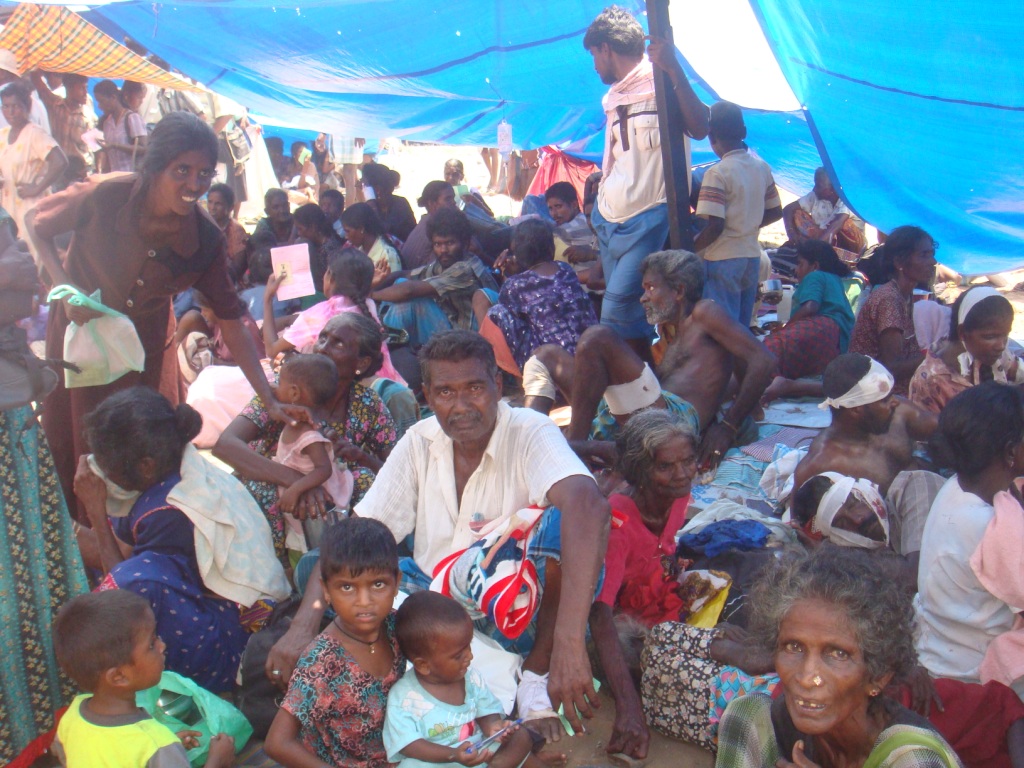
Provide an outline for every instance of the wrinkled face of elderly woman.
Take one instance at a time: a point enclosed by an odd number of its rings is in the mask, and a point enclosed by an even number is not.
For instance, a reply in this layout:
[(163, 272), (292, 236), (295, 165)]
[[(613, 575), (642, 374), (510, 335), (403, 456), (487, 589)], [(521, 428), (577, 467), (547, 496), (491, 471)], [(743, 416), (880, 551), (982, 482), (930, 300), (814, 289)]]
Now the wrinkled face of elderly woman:
[(841, 731), (846, 727), (862, 725), (871, 699), (879, 695), (891, 678), (889, 674), (880, 680), (872, 680), (859, 645), (855, 628), (844, 608), (818, 599), (805, 599), (793, 604), (781, 622), (775, 654), (776, 670), (785, 688), (785, 701), (796, 728), (807, 735), (821, 735)]
[(654, 490), (663, 495), (672, 498), (682, 498), (690, 493), (693, 480), (697, 471), (697, 463), (695, 447), (691, 439), (681, 436), (674, 436), (665, 442), (655, 450), (652, 459), (648, 479)]

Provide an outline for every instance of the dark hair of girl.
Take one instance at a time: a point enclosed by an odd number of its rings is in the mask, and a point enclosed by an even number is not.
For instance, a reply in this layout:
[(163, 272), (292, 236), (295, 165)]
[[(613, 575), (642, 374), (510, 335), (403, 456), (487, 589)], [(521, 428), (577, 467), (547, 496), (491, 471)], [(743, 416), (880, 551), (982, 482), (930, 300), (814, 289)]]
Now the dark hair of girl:
[(199, 434), (202, 424), (202, 416), (190, 406), (182, 404), (175, 407), (162, 395), (149, 387), (137, 386), (111, 395), (85, 418), (85, 430), (88, 443), (102, 470), (111, 469), (128, 479), (134, 490), (142, 490), (141, 485), (144, 481), (139, 471), (139, 462), (148, 457), (154, 462), (154, 471), (157, 478), (162, 478), (179, 469), (185, 447)]
[(376, 573), (390, 573), (398, 577), (398, 551), (394, 536), (385, 525), (373, 519), (361, 517), (351, 517), (340, 521), (327, 529), (320, 547), (320, 569), (322, 579), (328, 580), (341, 571), (347, 571), (349, 576), (356, 577), (365, 572)]
[(314, 203), (307, 203), (296, 209), (293, 213), (293, 218), (296, 223), (314, 230), (328, 238), (335, 233), (334, 230), (320, 206)]
[(336, 286), (343, 281), (349, 289), (344, 295), (360, 308), (363, 315), (372, 319), (366, 302), (370, 293), (374, 271), (374, 265), (371, 259), (358, 249), (351, 246), (347, 246), (338, 251), (333, 252), (329, 255), (326, 267), (330, 272)]
[(952, 305), (950, 323), (950, 339), (960, 341), (960, 328), (968, 332), (989, 326), (995, 322), (1008, 320), (1012, 323), (1014, 312), (1012, 304), (1003, 296), (990, 296), (979, 301), (969, 312), (962, 327), (959, 323), (959, 314), (961, 306), (967, 295), (974, 289), (970, 289), (960, 295)]
[(385, 234), (385, 227), (376, 211), (368, 203), (360, 202), (346, 207), (340, 218), (342, 225), (345, 229), (352, 228), (362, 229), (369, 236), (379, 238)]
[(196, 115), (188, 112), (180, 111), (169, 113), (158, 122), (149, 138), (142, 168), (143, 177), (150, 179), (162, 172), (180, 155), (193, 150), (201, 152), (208, 158), (211, 167), (216, 165), (218, 150), (217, 138), (212, 129)]
[(516, 260), (520, 267), (527, 269), (543, 262), (554, 261), (555, 249), (553, 233), (545, 221), (538, 219), (527, 219), (516, 226), (513, 234), (512, 245)]
[(951, 469), (964, 477), (973, 478), (998, 461), (1004, 460), (1007, 451), (1024, 439), (1024, 394), (1017, 387), (994, 382), (987, 382), (972, 387), (958, 394), (948, 402), (940, 414), (938, 428), (930, 440), (929, 447), (931, 455), (938, 466)]
[(140, 82), (125, 80), (122, 86), (119, 97), (121, 102), (126, 108), (129, 107), (128, 103), (128, 99), (137, 94), (144, 93), (145, 91), (145, 86)]
[(799, 243), (796, 247), (796, 253), (797, 257), (817, 266), (820, 271), (832, 274), (841, 278), (850, 277), (851, 271), (848, 266), (841, 261), (833, 247), (821, 240), (806, 240)]
[(400, 175), (395, 171), (384, 165), (376, 163), (368, 163), (362, 167), (362, 180), (365, 185), (373, 188), (377, 196), (392, 194), (400, 182)]

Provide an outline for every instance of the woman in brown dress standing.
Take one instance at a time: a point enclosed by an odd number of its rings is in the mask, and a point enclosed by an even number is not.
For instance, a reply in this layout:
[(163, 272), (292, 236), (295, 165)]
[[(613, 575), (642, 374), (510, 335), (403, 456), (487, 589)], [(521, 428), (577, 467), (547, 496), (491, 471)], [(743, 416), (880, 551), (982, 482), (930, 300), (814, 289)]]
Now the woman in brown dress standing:
[[(67, 499), (74, 498), (72, 484), (79, 455), (86, 452), (82, 426), (84, 417), (113, 392), (140, 384), (151, 386), (175, 404), (181, 399), (179, 374), (172, 340), (176, 325), (171, 303), (175, 294), (194, 286), (207, 297), (218, 318), (227, 347), (274, 417), (286, 419), (260, 367), (260, 353), (241, 321), (243, 309), (228, 273), (224, 236), (217, 225), (197, 204), (214, 180), (218, 141), (212, 130), (196, 116), (181, 111), (167, 115), (152, 132), (141, 173), (80, 183), (42, 201), (26, 219), (26, 226), (53, 284), (71, 284), (88, 295), (100, 288), (102, 303), (130, 317), (145, 351), (144, 371), (128, 373), (110, 384), (70, 389), (61, 385), (46, 399), (43, 422)], [(66, 298), (51, 305), (46, 340), (48, 357), (62, 358), (65, 331), (70, 322), (84, 323), (96, 316), (93, 311), (72, 305)], [(61, 263), (53, 239), (65, 232), (73, 233), (66, 259)]]

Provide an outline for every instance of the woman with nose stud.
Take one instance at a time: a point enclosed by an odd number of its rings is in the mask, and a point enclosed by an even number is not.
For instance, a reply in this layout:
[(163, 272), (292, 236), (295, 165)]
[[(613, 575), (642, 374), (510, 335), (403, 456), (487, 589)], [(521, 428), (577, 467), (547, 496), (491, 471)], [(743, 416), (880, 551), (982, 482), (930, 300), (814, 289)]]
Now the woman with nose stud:
[[(145, 352), (144, 370), (129, 373), (108, 384), (67, 389), (61, 383), (46, 400), (43, 422), (66, 498), (74, 499), (72, 483), (78, 458), (86, 449), (82, 426), (83, 417), (114, 392), (141, 384), (157, 390), (175, 406), (182, 398), (175, 346), (169, 343), (176, 329), (171, 299), (192, 286), (207, 296), (223, 330), (224, 339), (245, 375), (275, 418), (287, 419), (273, 394), (259, 364), (260, 352), (241, 321), (243, 310), (228, 272), (225, 239), (219, 227), (196, 203), (208, 191), (215, 174), (217, 139), (211, 128), (194, 115), (177, 111), (166, 116), (152, 131), (141, 172), (105, 179), (98, 177), (43, 200), (26, 218), (26, 227), (52, 285), (69, 284), (90, 295), (99, 290), (102, 303), (131, 319)], [(69, 296), (51, 305), (46, 336), (48, 357), (62, 358), (65, 332), (71, 323), (85, 324), (99, 315), (71, 303)], [(65, 260), (60, 259), (53, 239), (66, 232), (73, 233)]]
[(774, 698), (758, 692), (732, 700), (720, 721), (716, 768), (962, 768), (961, 760), (925, 718), (903, 707), (882, 693), (891, 682), (907, 680), (917, 664), (913, 641), (913, 612), (910, 596), (880, 572), (870, 555), (852, 548), (818, 548), (811, 555), (786, 557), (767, 569), (751, 599), (755, 609), (752, 630), (765, 649), (773, 654), (780, 685)]

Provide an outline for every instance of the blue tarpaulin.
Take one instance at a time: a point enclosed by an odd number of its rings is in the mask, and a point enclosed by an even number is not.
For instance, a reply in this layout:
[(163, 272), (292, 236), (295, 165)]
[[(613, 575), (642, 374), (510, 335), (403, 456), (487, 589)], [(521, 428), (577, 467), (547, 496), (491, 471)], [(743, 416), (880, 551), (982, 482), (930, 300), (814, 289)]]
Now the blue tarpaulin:
[[(678, 45), (702, 99), (729, 98), (746, 107), (750, 146), (771, 164), (780, 183), (796, 192), (807, 190), (820, 155), (838, 180), (844, 197), (858, 213), (884, 230), (906, 223), (920, 224), (940, 241), (942, 262), (968, 272), (997, 271), (1023, 265), (1024, 199), (1021, 194), (1024, 98), (1019, 41), (1024, 35), (1021, 0), (963, 1), (947, 14), (920, 0), (717, 0), (672, 0), (670, 11)], [(499, 120), (511, 122), (516, 145), (571, 144), (570, 151), (592, 159), (600, 157), (603, 119), (599, 103), (604, 90), (581, 43), (587, 25), (603, 9), (606, 0), (571, 0), (559, 3), (536, 0), (449, 0), (435, 5), (418, 0), (356, 0), (285, 4), (261, 0), (181, 1), (173, 4), (131, 0), (94, 6), (85, 16), (118, 39), (128, 34), (190, 76), (282, 124), (354, 136), (395, 135), (410, 139), (493, 146)], [(713, 160), (704, 142), (695, 145), (694, 162)], [(620, 1), (645, 24), (642, 1)]]
[(1024, 264), (1024, 91), (1022, 40), (1024, 36), (1024, 5), (1018, 0), (965, 0), (944, 9), (933, 3), (884, 0), (752, 0), (769, 42), (793, 91), (805, 108), (822, 156), (840, 182), (844, 196), (859, 214), (884, 231), (908, 222), (922, 225), (942, 244), (938, 259), (968, 273), (999, 271)]

